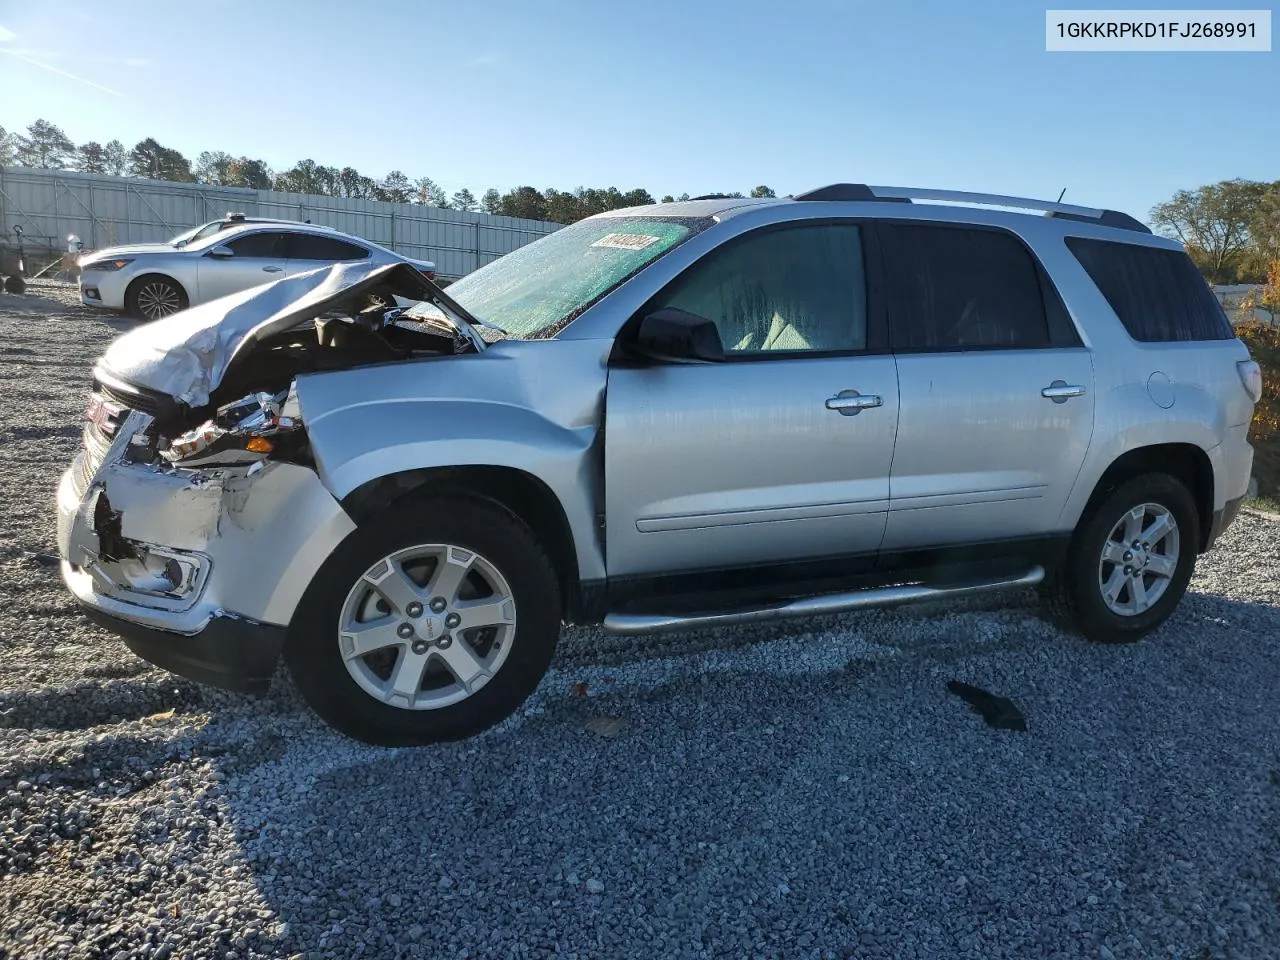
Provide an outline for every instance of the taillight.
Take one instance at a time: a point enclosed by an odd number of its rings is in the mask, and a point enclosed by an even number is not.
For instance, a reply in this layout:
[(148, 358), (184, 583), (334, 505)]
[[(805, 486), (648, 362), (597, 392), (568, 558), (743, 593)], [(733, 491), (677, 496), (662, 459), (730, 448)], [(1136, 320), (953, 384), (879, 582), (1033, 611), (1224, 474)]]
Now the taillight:
[(436, 278), (436, 273), (434, 270), (426, 269), (421, 269), (420, 272), (428, 279), (434, 281)]
[(1255, 360), (1238, 361), (1237, 369), (1244, 388), (1255, 404), (1260, 401), (1263, 391), (1263, 379), (1259, 364)]

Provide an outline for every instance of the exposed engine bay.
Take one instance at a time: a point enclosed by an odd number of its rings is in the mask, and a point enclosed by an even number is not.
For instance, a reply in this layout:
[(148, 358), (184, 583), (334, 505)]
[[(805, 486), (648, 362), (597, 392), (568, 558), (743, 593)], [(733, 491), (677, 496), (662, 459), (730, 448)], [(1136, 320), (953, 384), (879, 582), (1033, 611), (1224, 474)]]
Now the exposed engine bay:
[(405, 265), (366, 271), (337, 268), (272, 284), (237, 300), (214, 302), (132, 331), (116, 342), (95, 371), (98, 389), (90, 400), (89, 418), (108, 439), (131, 409), (149, 414), (152, 422), (130, 442), (127, 460), (193, 468), (252, 464), (267, 457), (309, 465), (302, 416), (292, 384), (300, 376), (365, 366), (480, 352), (486, 344), (474, 327), (479, 326), (438, 287)]
[(210, 398), (214, 402), (244, 393), (240, 398), (217, 406), (209, 420), (173, 437), (157, 436), (157, 450), (166, 461), (194, 466), (222, 454), (242, 451), (263, 455), (275, 453), (295, 462), (305, 462), (301, 414), (292, 386), (296, 375), (346, 369), (366, 365), (475, 352), (475, 346), (449, 326), (404, 316), (406, 310), (377, 302), (354, 315), (336, 310), (328, 311), (301, 326), (274, 334), (254, 345), (250, 354), (228, 371), (228, 376)]

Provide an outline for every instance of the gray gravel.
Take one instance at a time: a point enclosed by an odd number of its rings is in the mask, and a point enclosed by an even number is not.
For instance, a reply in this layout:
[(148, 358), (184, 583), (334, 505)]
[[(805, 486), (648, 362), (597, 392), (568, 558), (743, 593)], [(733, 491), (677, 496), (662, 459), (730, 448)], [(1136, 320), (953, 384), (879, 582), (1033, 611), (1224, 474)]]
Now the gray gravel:
[[(53, 548), (52, 485), (74, 449), (90, 363), (123, 324), (80, 309), (64, 285), (35, 284), (39, 297), (0, 297), (0, 638), (0, 957), (346, 957), (634, 956), (1280, 958), (1280, 585), (1280, 524), (1246, 514), (1200, 567), (1192, 592), (1164, 630), (1132, 648), (1093, 647), (1045, 626), (1025, 596), (675, 637), (618, 641), (588, 630), (567, 633), (552, 673), (519, 716), (473, 741), (424, 750), (374, 750), (343, 740), (312, 719), (283, 677), (261, 701), (204, 689), (150, 668), (77, 614), (50, 568), (30, 556)], [(954, 677), (1014, 698), (1029, 719), (1026, 733), (991, 730), (944, 686)]]

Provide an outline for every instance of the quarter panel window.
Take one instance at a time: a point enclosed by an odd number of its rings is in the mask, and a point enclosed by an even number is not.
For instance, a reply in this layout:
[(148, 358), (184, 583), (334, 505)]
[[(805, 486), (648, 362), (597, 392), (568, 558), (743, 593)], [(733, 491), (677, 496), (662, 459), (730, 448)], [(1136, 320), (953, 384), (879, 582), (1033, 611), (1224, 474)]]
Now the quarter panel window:
[(765, 229), (736, 239), (707, 255), (674, 281), (650, 307), (654, 310), (672, 306), (715, 322), (727, 355), (745, 357), (797, 351), (827, 352), (864, 350), (867, 345), (867, 297), (860, 227), (848, 224), (818, 224), (778, 229)]
[(1164, 342), (1232, 339), (1235, 335), (1221, 306), (1190, 258), (1184, 252), (1120, 242), (1071, 237), (1065, 243), (1084, 268), (1133, 338), (1145, 342)]
[(1051, 344), (1039, 273), (1033, 257), (1016, 237), (1000, 231), (898, 223), (883, 225), (882, 234), (887, 277), (892, 341), (895, 350), (921, 352), (959, 350), (1041, 348)]

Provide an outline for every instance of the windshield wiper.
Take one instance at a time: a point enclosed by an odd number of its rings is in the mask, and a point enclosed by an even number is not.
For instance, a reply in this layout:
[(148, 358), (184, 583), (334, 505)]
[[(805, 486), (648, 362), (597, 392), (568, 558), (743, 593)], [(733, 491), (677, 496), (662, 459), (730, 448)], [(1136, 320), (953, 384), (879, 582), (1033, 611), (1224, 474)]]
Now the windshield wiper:
[(506, 336), (510, 336), (509, 332), (495, 323), (479, 318), (463, 307), (447, 294), (434, 281), (419, 273), (420, 278), (429, 291), (431, 296), (426, 300), (447, 314), (451, 314), (463, 320), (474, 327), (482, 327), (494, 330)]

